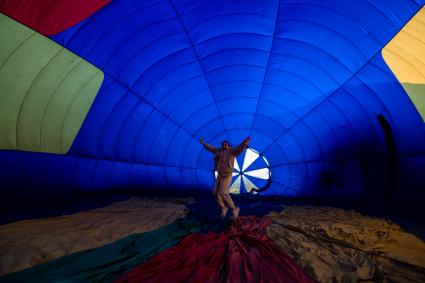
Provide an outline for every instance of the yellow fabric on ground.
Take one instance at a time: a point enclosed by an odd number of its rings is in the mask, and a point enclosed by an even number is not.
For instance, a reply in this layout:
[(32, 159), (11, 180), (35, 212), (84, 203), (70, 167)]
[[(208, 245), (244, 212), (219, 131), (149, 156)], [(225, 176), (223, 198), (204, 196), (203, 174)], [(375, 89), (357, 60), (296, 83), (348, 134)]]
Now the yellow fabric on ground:
[(134, 198), (126, 201), (118, 202), (105, 207), (69, 215), (42, 219), (26, 220), (0, 226), (0, 248), (2, 252), (0, 256), (0, 275), (20, 270), (72, 253), (105, 245), (131, 234), (151, 231), (185, 216), (188, 210), (185, 205), (190, 201), (186, 199), (138, 199)]
[(386, 220), (362, 215), (358, 213), (335, 208), (324, 207), (294, 206), (270, 215), (274, 223), (268, 227), (268, 235), (274, 242), (297, 261), (309, 275), (321, 282), (356, 282), (360, 280), (371, 280), (375, 281), (388, 280), (396, 282), (425, 282), (425, 243), (415, 236), (404, 231), (397, 225)]
[(423, 7), (404, 27), (389, 43), (382, 51), (383, 58), (402, 85), (424, 120), (425, 122), (425, 7)]

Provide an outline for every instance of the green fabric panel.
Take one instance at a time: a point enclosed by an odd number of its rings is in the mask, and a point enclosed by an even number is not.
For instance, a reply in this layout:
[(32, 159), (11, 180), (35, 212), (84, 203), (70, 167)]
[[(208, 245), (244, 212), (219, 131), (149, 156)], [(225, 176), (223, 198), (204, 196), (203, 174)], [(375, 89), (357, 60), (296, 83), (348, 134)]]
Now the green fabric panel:
[(425, 122), (425, 86), (424, 84), (420, 84), (402, 83), (402, 85), (405, 90), (409, 95), (410, 98), (416, 107), (422, 118)]
[(82, 59), (49, 39), (5, 16), (0, 14), (0, 75), (0, 149), (13, 149), (64, 154), (69, 150), (91, 106), (104, 78), (103, 72)]
[(64, 118), (60, 127), (61, 131), (60, 135), (61, 139), (61, 147), (67, 150), (71, 145), (69, 141), (73, 142), (75, 135), (79, 130), (81, 126), (81, 123), (78, 117), (85, 117), (87, 112), (88, 112), (93, 101), (92, 93), (97, 93), (100, 86), (98, 81), (102, 82), (104, 77), (103, 72), (95, 72), (92, 78), (79, 89), (77, 94), (71, 102), (68, 108)]
[(5, 282), (72, 282), (112, 282), (119, 276), (139, 265), (153, 256), (179, 243), (181, 239), (190, 233), (199, 232), (199, 230), (197, 222), (181, 220), (162, 227), (156, 230), (145, 233), (131, 235), (113, 243), (99, 248), (84, 251), (72, 254), (37, 266), (0, 277), (0, 283)]

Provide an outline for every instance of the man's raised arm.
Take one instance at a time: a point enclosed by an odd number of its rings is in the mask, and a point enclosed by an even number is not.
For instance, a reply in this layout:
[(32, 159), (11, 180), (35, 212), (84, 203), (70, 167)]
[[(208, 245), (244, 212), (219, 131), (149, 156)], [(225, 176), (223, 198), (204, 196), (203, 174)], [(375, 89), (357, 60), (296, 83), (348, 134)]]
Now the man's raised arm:
[(205, 143), (204, 139), (202, 138), (201, 137), (200, 142), (205, 148), (206, 149), (212, 153), (216, 154), (214, 153), (216, 153), (218, 149), (215, 147), (209, 144)]
[(246, 137), (248, 138), (245, 138), (241, 144), (236, 147), (232, 148), (232, 152), (234, 156), (236, 156), (240, 155), (243, 151), (245, 149), (246, 149), (250, 141), (250, 137)]

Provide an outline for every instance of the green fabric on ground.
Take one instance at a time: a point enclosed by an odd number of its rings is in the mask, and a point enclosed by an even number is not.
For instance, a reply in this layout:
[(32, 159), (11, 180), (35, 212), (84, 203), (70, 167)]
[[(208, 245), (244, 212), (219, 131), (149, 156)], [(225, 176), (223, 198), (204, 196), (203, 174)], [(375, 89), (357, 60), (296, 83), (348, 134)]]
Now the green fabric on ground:
[(174, 223), (164, 226), (154, 231), (140, 234), (134, 234), (108, 245), (98, 248), (75, 253), (28, 269), (10, 274), (0, 277), (0, 282), (31, 282), (35, 283), (40, 282), (111, 282), (118, 276), (126, 272), (139, 265), (153, 256), (168, 248), (175, 246), (182, 238), (191, 233), (200, 231), (196, 222), (184, 220), (179, 220)]
[(9, 18), (3, 14), (0, 15), (0, 102), (0, 149), (13, 149), (64, 154), (69, 150), (91, 106), (104, 78), (103, 72), (79, 57), (47, 38)]
[(0, 275), (22, 270), (70, 254), (81, 251), (100, 247), (135, 233), (141, 233), (152, 231), (186, 216), (188, 211), (186, 204), (190, 203), (190, 199), (170, 198), (131, 198), (124, 201), (119, 201), (103, 207), (87, 211), (81, 211), (73, 214), (39, 219), (32, 219), (19, 221), (0, 226)]

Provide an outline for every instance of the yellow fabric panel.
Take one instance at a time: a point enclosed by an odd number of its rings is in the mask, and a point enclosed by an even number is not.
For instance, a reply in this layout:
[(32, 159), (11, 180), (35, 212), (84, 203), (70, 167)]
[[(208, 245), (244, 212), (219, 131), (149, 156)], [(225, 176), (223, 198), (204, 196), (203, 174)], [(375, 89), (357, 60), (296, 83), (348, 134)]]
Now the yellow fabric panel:
[(388, 44), (382, 51), (383, 58), (398, 79), (425, 121), (425, 7), (423, 7)]
[(103, 81), (103, 72), (51, 40), (20, 24), (4, 15), (0, 14), (0, 75), (0, 149), (12, 149), (65, 154), (71, 146)]

